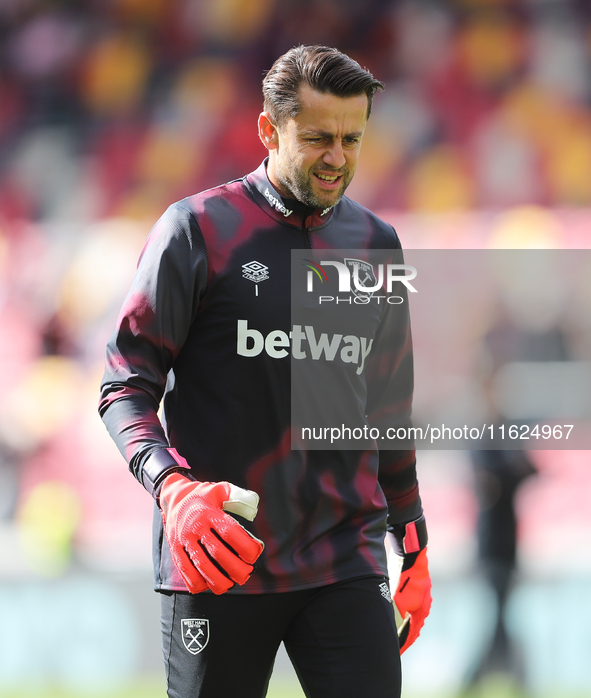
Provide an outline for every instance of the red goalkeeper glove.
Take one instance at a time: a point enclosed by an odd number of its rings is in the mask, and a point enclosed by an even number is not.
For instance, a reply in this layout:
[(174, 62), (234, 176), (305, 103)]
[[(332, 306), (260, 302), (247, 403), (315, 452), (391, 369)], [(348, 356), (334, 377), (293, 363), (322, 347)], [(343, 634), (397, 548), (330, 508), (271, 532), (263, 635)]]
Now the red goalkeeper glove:
[(389, 531), (386, 536), (386, 546), (391, 584), (395, 589), (393, 601), (403, 621), (408, 619), (401, 629), (399, 636), (401, 654), (412, 645), (419, 635), (431, 607), (431, 589), (432, 585), (429, 573), (426, 548), (427, 536), (424, 516), (416, 521), (404, 526), (394, 527), (394, 532)]
[(254, 537), (231, 516), (226, 511), (238, 514), (250, 520), (256, 516), (259, 498), (256, 493), (225, 482), (200, 482), (189, 479), (179, 472), (172, 472), (164, 478), (159, 494), (159, 504), (162, 511), (165, 533), (174, 563), (191, 593), (198, 593), (210, 588), (215, 594), (223, 594), (235, 584), (243, 585), (253, 572), (253, 566), (265, 547), (261, 541)]

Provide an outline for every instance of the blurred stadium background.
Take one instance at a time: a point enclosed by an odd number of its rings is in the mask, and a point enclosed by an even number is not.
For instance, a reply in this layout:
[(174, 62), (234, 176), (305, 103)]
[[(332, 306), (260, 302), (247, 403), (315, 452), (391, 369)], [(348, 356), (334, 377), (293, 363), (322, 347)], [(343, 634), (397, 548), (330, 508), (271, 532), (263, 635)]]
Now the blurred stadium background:
[[(591, 6), (587, 0), (364, 0), (0, 0), (0, 697), (164, 696), (159, 644), (158, 597), (151, 590), (151, 501), (130, 475), (95, 413), (105, 345), (149, 229), (170, 202), (253, 170), (265, 154), (256, 134), (262, 74), (279, 54), (298, 43), (324, 43), (346, 51), (388, 84), (386, 93), (377, 96), (351, 195), (393, 223), (407, 248), (591, 247)], [(533, 452), (537, 476), (528, 478), (517, 494), (518, 565), (506, 606), (507, 631), (518, 654), (515, 672), (494, 671), (473, 695), (591, 697), (591, 475), (587, 451)], [(418, 468), (430, 530), (435, 603), (420, 643), (404, 655), (405, 698), (459, 696), (490, 636), (497, 604), (477, 558), (477, 500), (473, 467), (465, 451), (421, 452)], [(279, 658), (270, 696), (301, 697), (284, 655)]]

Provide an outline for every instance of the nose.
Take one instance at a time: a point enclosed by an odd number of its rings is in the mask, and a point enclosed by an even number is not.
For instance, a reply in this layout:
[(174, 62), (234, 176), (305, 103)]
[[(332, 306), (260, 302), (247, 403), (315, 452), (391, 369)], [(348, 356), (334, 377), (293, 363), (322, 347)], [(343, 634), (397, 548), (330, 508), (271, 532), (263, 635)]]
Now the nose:
[(338, 169), (342, 168), (346, 163), (346, 161), (342, 145), (339, 141), (335, 141), (325, 153), (323, 157), (323, 162), (333, 168)]

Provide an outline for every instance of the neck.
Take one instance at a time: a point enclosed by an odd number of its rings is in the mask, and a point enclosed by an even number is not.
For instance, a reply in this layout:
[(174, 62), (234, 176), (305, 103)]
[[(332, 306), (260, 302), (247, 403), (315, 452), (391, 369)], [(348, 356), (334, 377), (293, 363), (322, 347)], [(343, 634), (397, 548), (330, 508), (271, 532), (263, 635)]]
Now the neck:
[(281, 184), (277, 175), (276, 156), (276, 151), (272, 150), (269, 153), (267, 164), (267, 176), (270, 182), (279, 194), (283, 197), (290, 199), (296, 199), (291, 191)]

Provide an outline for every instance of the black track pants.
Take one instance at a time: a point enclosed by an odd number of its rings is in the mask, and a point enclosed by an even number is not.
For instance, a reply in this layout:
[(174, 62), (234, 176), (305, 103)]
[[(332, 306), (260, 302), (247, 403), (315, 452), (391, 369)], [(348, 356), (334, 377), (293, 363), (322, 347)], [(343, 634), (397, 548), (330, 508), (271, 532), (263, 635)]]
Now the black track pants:
[(277, 649), (283, 640), (307, 698), (399, 698), (401, 686), (399, 649), (392, 604), (384, 590), (384, 577), (365, 577), (318, 588), (294, 592), (267, 594), (228, 594), (220, 596), (209, 594), (162, 593), (162, 620), (163, 646), (169, 698), (263, 698), (266, 694)]

